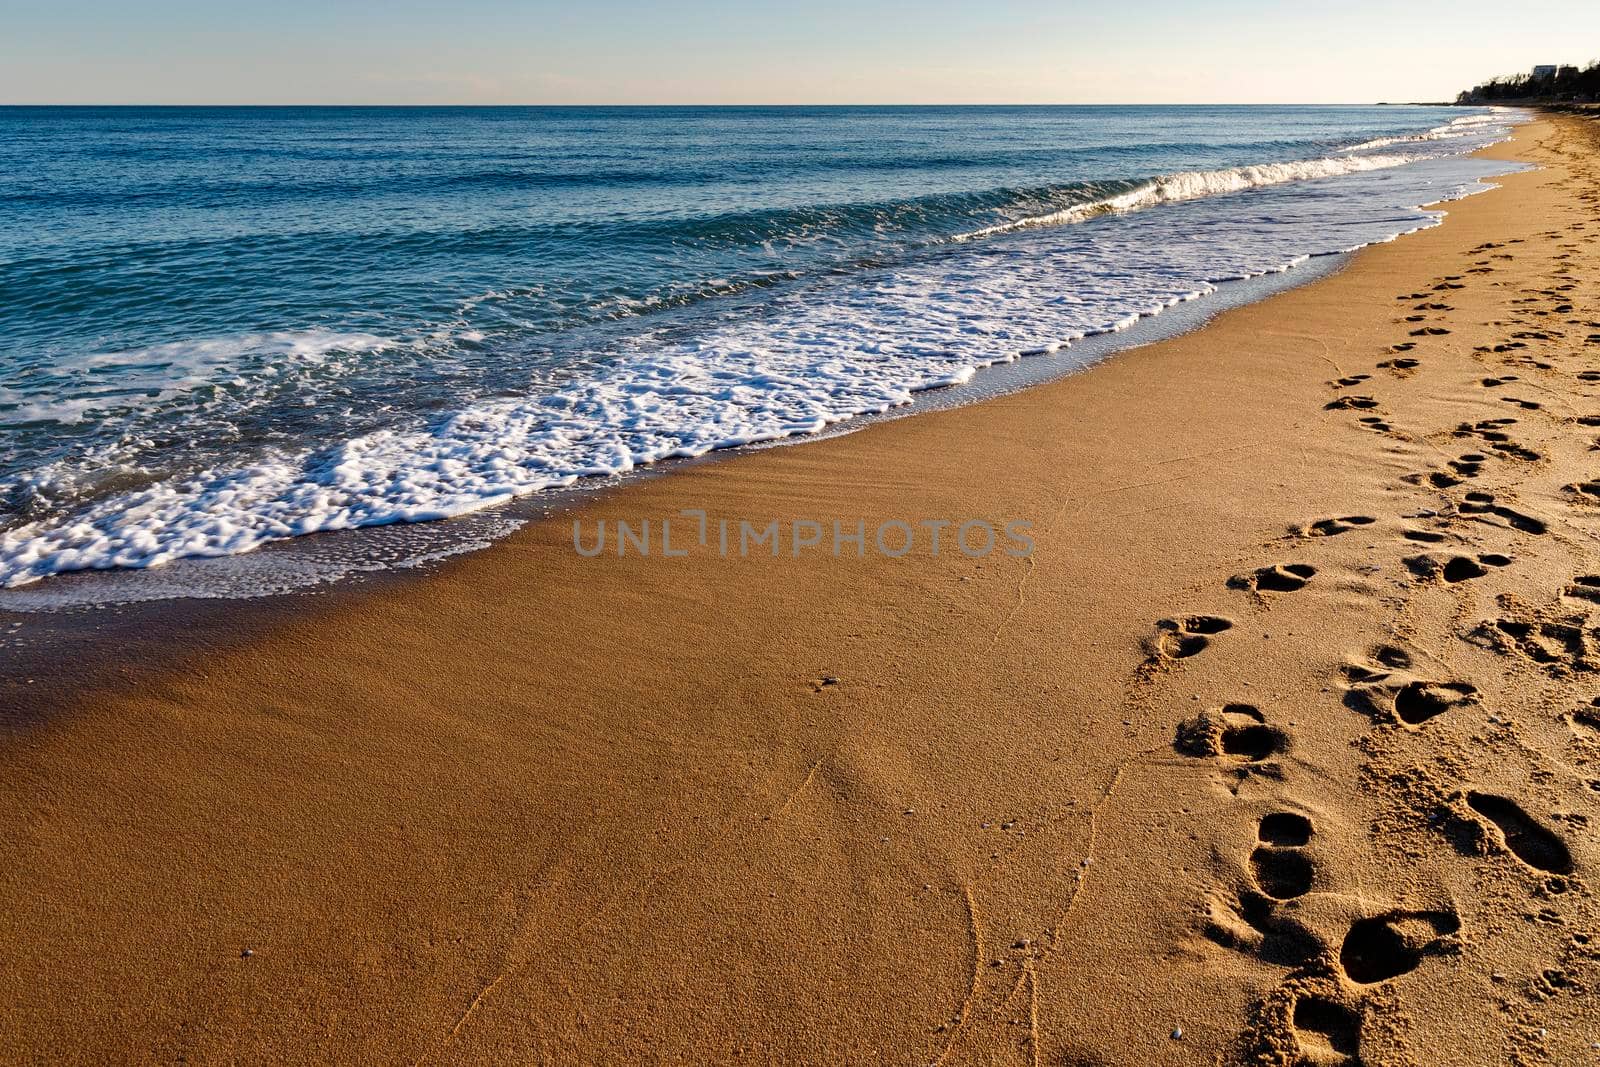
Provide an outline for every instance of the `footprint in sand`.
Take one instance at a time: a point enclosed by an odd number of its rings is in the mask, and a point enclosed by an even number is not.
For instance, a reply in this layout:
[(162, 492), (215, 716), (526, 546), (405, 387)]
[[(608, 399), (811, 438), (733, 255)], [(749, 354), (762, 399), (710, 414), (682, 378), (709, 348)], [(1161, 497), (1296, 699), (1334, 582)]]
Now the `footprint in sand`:
[(1299, 536), (1310, 537), (1335, 536), (1359, 527), (1371, 525), (1377, 521), (1374, 517), (1361, 515), (1324, 518), (1311, 522), (1302, 530), (1297, 532)]
[(1505, 655), (1516, 655), (1538, 665), (1554, 677), (1565, 678), (1574, 674), (1593, 670), (1600, 665), (1592, 636), (1586, 628), (1587, 615), (1552, 616), (1519, 603), (1513, 598), (1504, 595), (1498, 599), (1506, 614), (1479, 624), (1466, 636), (1469, 641)]
[(1354, 1067), (1362, 1062), (1360, 1058), (1361, 1019), (1357, 1012), (1334, 1000), (1313, 996), (1296, 998), (1292, 1009), (1290, 1031), (1300, 1055), (1296, 1062), (1321, 1067)]
[(1300, 563), (1291, 563), (1266, 566), (1249, 573), (1231, 577), (1227, 583), (1230, 588), (1241, 589), (1257, 593), (1298, 591), (1306, 586), (1311, 578), (1317, 573), (1315, 568), (1308, 564)]
[(1272, 812), (1258, 822), (1257, 843), (1248, 859), (1248, 876), (1233, 895), (1218, 895), (1209, 900), (1203, 932), (1209, 939), (1225, 947), (1254, 955), (1269, 963), (1292, 966), (1307, 965), (1324, 952), (1324, 940), (1302, 923), (1301, 916), (1279, 910), (1281, 904), (1310, 893), (1317, 872), (1304, 850), (1313, 835), (1312, 822), (1302, 814), (1291, 812)]
[(1324, 405), (1324, 410), (1369, 410), (1378, 407), (1378, 403), (1373, 397), (1362, 395), (1344, 395)]
[(1340, 968), (1351, 981), (1363, 985), (1377, 984), (1398, 977), (1415, 969), (1425, 957), (1459, 951), (1460, 943), (1455, 937), (1460, 929), (1460, 918), (1452, 911), (1394, 911), (1359, 920), (1352, 924), (1341, 945), (1339, 956)]
[(1346, 706), (1382, 721), (1415, 730), (1431, 719), (1477, 699), (1477, 689), (1468, 683), (1431, 680), (1411, 672), (1412, 659), (1404, 650), (1390, 646), (1381, 646), (1372, 653), (1372, 660), (1353, 660), (1342, 668), (1348, 684), (1344, 699)]
[(1315, 866), (1303, 850), (1309, 843), (1314, 831), (1309, 819), (1297, 813), (1275, 812), (1263, 817), (1258, 826), (1257, 836), (1260, 843), (1251, 853), (1250, 866), (1255, 883), (1263, 893), (1275, 900), (1290, 900), (1310, 892), (1315, 875)]
[(1451, 331), (1445, 327), (1422, 327), (1409, 331), (1409, 336), (1417, 337), (1428, 336), (1440, 336), (1449, 334)]
[(1208, 648), (1213, 637), (1232, 628), (1232, 621), (1221, 616), (1203, 615), (1193, 615), (1180, 618), (1162, 620), (1157, 623), (1158, 633), (1152, 641), (1151, 659), (1169, 661), (1189, 658)]
[(1600, 697), (1596, 697), (1587, 705), (1579, 708), (1567, 717), (1569, 725), (1575, 735), (1591, 740), (1600, 737)]
[(1380, 362), (1375, 365), (1381, 369), (1387, 369), (1403, 377), (1420, 366), (1422, 362), (1418, 359), (1409, 357), (1400, 357)]
[(1237, 764), (1261, 763), (1289, 749), (1289, 739), (1284, 731), (1267, 723), (1265, 715), (1256, 707), (1241, 703), (1232, 703), (1215, 710), (1208, 710), (1178, 725), (1173, 746), (1179, 753), (1198, 758), (1214, 758)]
[(1507, 797), (1476, 791), (1469, 791), (1464, 794), (1465, 805), (1490, 825), (1479, 827), (1488, 835), (1488, 839), (1530, 867), (1542, 872), (1560, 875), (1570, 874), (1574, 867), (1569, 849), (1562, 839), (1531, 816), (1514, 801)]
[(1458, 509), (1462, 514), (1476, 517), (1489, 516), (1500, 519), (1509, 527), (1520, 532), (1538, 535), (1546, 534), (1548, 527), (1547, 522), (1499, 503), (1493, 494), (1477, 491), (1467, 493)]
[(1511, 557), (1496, 553), (1483, 553), (1473, 557), (1458, 555), (1442, 559), (1432, 555), (1425, 554), (1408, 557), (1402, 560), (1419, 582), (1442, 580), (1449, 585), (1481, 577), (1489, 573), (1489, 567), (1504, 567), (1513, 562)]
[(1403, 476), (1402, 480), (1410, 484), (1427, 485), (1436, 489), (1448, 489), (1462, 484), (1462, 479), (1452, 474), (1441, 471), (1416, 473)]
[(1482, 472), (1482, 468), (1488, 457), (1481, 453), (1464, 453), (1457, 459), (1449, 461), (1450, 471), (1439, 471), (1416, 473), (1403, 476), (1402, 480), (1410, 484), (1427, 485), (1436, 489), (1448, 489), (1461, 484), (1463, 480), (1477, 477)]
[(1406, 539), (1424, 543), (1442, 543), (1448, 539), (1448, 535), (1435, 531), (1412, 529), (1405, 529), (1402, 534)]
[(1340, 388), (1349, 388), (1370, 380), (1371, 376), (1367, 374), (1355, 374), (1341, 377), (1335, 380), (1330, 384)]
[(1600, 503), (1600, 480), (1589, 480), (1569, 484), (1563, 487), (1564, 491), (1576, 497), (1580, 503), (1593, 504)]
[(1579, 575), (1561, 590), (1562, 597), (1600, 602), (1600, 575)]

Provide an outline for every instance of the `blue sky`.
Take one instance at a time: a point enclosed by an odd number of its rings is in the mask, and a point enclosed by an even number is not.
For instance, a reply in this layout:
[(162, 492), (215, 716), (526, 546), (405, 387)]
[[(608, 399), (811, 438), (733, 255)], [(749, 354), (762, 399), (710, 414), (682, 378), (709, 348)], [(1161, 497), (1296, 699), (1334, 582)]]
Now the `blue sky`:
[(921, 103), (1360, 102), (1443, 98), (1487, 76), (1548, 62), (1586, 62), (1600, 53), (1600, 2), (1572, 0), (1513, 4), (1460, 0), (1449, 5), (1295, 0), (1147, 0), (1125, 3), (1017, 0), (986, 3), (807, 0), (685, 3), (600, 0), (566, 3), (459, 0), (447, 5), (393, 0), (279, 0), (275, 3), (180, 0), (25, 3), (0, 0), (0, 103)]

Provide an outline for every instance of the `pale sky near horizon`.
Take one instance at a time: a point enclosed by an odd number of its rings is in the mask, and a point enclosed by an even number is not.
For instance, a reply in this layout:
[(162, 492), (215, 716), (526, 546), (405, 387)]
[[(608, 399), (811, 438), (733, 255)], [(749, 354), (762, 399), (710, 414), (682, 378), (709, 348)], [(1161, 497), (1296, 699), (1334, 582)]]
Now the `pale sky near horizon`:
[(1600, 56), (1600, 4), (1591, 0), (1527, 0), (1518, 6), (1472, 0), (1438, 5), (1351, 0), (1320, 3), (1252, 0), (1149, 1), (1127, 4), (1070, 0), (999, 0), (981, 5), (934, 0), (813, 0), (807, 3), (700, 2), (456, 0), (447, 6), (399, 0), (297, 0), (244, 4), (216, 0), (66, 0), (45, 4), (0, 0), (0, 103), (661, 104), (686, 103), (1347, 103), (1444, 99), (1492, 75), (1523, 71), (1537, 63), (1585, 63)]

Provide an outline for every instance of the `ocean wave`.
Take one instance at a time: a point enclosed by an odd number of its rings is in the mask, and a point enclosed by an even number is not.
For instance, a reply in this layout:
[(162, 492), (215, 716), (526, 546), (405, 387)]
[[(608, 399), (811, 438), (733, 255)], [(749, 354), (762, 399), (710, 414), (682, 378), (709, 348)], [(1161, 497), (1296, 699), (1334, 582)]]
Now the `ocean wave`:
[(317, 365), (337, 354), (352, 355), (380, 350), (396, 343), (391, 339), (364, 333), (312, 330), (251, 332), (223, 337), (179, 341), (83, 356), (48, 371), (52, 393), (74, 395), (48, 400), (38, 398), (46, 383), (34, 380), (26, 394), (11, 384), (0, 385), (0, 408), (8, 423), (51, 422), (70, 425), (120, 409), (154, 407), (170, 401), (174, 395), (238, 378), (241, 361), (275, 365), (276, 374), (286, 365)]
[(1023, 229), (1063, 225), (1082, 221), (1101, 215), (1130, 212), (1160, 204), (1183, 201), (1291, 182), (1338, 176), (1407, 165), (1426, 157), (1407, 155), (1333, 157), (1294, 162), (1270, 163), (1208, 171), (1180, 172), (1128, 183), (1126, 188), (1112, 195), (1087, 200), (1053, 211), (999, 223), (952, 237), (953, 241), (968, 241)]

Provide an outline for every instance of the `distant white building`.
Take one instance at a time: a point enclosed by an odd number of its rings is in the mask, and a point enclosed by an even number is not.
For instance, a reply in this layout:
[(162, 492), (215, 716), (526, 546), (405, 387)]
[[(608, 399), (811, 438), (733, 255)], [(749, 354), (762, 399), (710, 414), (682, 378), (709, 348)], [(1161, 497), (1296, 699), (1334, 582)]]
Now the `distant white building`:
[(1532, 77), (1536, 79), (1548, 77), (1552, 77), (1557, 73), (1558, 65), (1535, 65), (1532, 69)]

